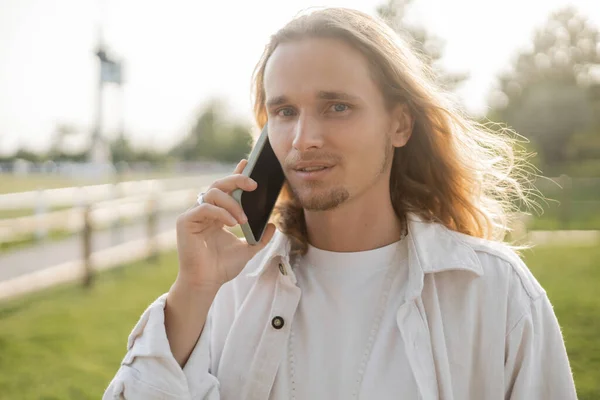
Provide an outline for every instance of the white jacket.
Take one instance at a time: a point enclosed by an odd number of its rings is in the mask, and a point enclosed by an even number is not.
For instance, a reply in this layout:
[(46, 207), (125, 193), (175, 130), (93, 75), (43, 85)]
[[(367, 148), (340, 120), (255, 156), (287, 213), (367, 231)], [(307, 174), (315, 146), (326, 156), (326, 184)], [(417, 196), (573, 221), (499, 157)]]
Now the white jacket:
[[(545, 292), (518, 256), (505, 245), (472, 237), (449, 230), (440, 224), (424, 222), (414, 214), (410, 214), (407, 237), (409, 270), (406, 295), (396, 313), (396, 321), (421, 398), (426, 400), (505, 399), (557, 399), (564, 400), (577, 399), (573, 379), (558, 322)], [(267, 400), (279, 366), (285, 354), (290, 322), (276, 330), (271, 322), (276, 316), (292, 322), (300, 297), (300, 291), (289, 263), (290, 242), (284, 234), (277, 232), (270, 244), (250, 261), (240, 275), (220, 289), (210, 310), (204, 330), (185, 367), (181, 368), (171, 354), (164, 327), (165, 294), (147, 309), (129, 337), (127, 351), (120, 368), (104, 394), (104, 400), (112, 399)], [(403, 398), (399, 392), (392, 398)]]

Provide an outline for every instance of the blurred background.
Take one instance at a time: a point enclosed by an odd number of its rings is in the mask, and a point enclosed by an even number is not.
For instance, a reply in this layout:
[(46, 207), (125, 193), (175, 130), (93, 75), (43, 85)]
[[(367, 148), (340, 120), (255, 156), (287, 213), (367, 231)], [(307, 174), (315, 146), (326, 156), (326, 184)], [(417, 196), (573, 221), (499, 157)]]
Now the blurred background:
[(253, 142), (249, 77), (269, 37), (301, 10), (314, 6), (345, 6), (380, 16), (415, 45), (436, 71), (438, 79), (475, 120), (507, 124), (523, 136), (539, 174), (534, 184), (546, 200), (528, 214), (520, 215), (508, 239), (535, 246), (522, 254), (527, 264), (549, 294), (562, 327), (580, 399), (600, 399), (600, 268), (600, 3), (596, 0), (515, 0), (493, 1), (461, 0), (230, 1), (52, 0), (0, 0), (0, 399), (98, 399), (119, 367), (128, 334), (146, 306), (170, 287), (177, 271), (174, 230), (175, 217), (195, 202), (196, 194), (218, 177), (229, 173), (240, 158), (247, 156)]

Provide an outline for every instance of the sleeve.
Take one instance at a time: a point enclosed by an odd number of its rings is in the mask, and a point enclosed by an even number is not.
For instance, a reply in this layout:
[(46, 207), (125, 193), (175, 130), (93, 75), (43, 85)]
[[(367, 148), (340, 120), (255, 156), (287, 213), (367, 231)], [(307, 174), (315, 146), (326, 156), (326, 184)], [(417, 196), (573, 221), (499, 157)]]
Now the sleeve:
[(576, 400), (577, 396), (566, 350), (558, 322), (549, 299), (544, 293), (532, 301), (530, 310), (527, 310), (507, 336), (506, 341), (505, 376), (506, 387), (505, 398), (513, 400), (557, 399), (564, 400)]
[(172, 355), (166, 334), (164, 322), (164, 310), (167, 296), (164, 294), (152, 304), (145, 311), (129, 336), (126, 354), (117, 373), (104, 393), (103, 400), (125, 399), (130, 400), (174, 399), (197, 400), (219, 400), (219, 383), (216, 377), (210, 374), (210, 342), (212, 315), (212, 307), (209, 313), (205, 326), (199, 339), (183, 370)]

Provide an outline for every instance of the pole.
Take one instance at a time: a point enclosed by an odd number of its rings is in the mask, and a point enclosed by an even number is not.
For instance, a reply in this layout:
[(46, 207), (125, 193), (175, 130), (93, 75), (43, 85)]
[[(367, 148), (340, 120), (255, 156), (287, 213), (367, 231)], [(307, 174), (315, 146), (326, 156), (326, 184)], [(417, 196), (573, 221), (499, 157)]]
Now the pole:
[(47, 236), (48, 232), (46, 221), (47, 222), (45, 217), (47, 212), (47, 206), (45, 192), (43, 189), (39, 189), (37, 193), (36, 205), (35, 209), (36, 221), (36, 240), (39, 242), (43, 241)]
[(156, 193), (152, 191), (149, 197), (147, 205), (147, 243), (149, 250), (148, 262), (155, 263), (158, 261), (158, 254), (157, 241), (156, 234), (157, 236), (158, 201)]
[(91, 206), (88, 204), (86, 204), (83, 211), (83, 225), (82, 236), (83, 254), (84, 276), (83, 283), (84, 287), (91, 287), (93, 283), (93, 267), (91, 258), (92, 252), (92, 235)]
[(98, 163), (103, 160), (100, 160), (101, 154), (101, 141), (102, 133), (103, 111), (103, 90), (104, 88), (102, 76), (102, 61), (105, 56), (104, 50), (102, 46), (101, 39), (99, 38), (98, 50), (96, 54), (100, 61), (100, 69), (98, 75), (98, 80), (96, 104), (96, 117), (95, 126), (92, 138), (89, 157), (89, 161), (93, 163)]

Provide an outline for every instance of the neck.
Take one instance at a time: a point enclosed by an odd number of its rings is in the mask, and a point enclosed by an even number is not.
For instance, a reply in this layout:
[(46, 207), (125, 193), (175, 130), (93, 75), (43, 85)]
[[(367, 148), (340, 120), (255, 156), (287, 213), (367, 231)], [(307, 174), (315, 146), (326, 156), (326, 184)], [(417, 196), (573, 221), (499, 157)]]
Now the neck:
[(313, 246), (325, 250), (339, 252), (351, 252), (364, 251), (379, 248), (394, 243), (402, 238), (402, 225), (393, 208), (390, 197), (389, 190), (384, 190), (378, 195), (368, 195), (364, 193), (360, 196), (348, 200), (333, 210), (323, 211), (311, 211), (305, 210), (305, 216), (309, 243)]

